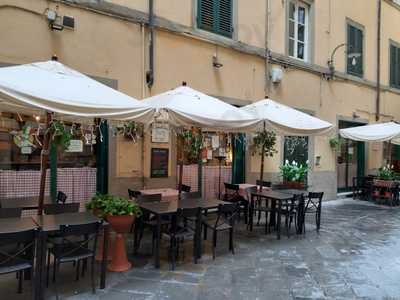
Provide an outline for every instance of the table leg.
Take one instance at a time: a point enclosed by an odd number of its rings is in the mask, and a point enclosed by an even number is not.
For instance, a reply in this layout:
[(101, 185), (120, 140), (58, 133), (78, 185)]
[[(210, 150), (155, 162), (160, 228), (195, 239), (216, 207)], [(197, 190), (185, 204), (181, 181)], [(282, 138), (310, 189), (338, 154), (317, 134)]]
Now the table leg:
[(103, 237), (104, 235), (103, 242), (103, 256), (101, 264), (101, 272), (100, 289), (105, 289), (106, 285), (107, 262), (108, 254), (109, 226), (108, 224), (103, 226), (104, 230)]
[(266, 202), (266, 207), (267, 205), (269, 206), (270, 204), (271, 209), (270, 218), (269, 222), (271, 227), (275, 228), (276, 222), (276, 200), (272, 199), (267, 199), (265, 200), (269, 202), (268, 205)]
[(249, 221), (249, 230), (252, 231), (253, 231), (253, 221), (254, 217), (253, 219), (254, 209), (254, 195), (251, 195), (250, 202), (249, 218), (248, 223)]
[(161, 229), (161, 217), (158, 213), (156, 216), (157, 220), (156, 230), (155, 249), (155, 253), (154, 260), (155, 268), (160, 268), (160, 247)]
[(280, 201), (278, 201), (278, 205), (277, 218), (277, 239), (280, 240), (281, 223), (281, 214), (282, 202)]
[(200, 259), (202, 255), (202, 240), (201, 236), (202, 222), (202, 215), (200, 212), (200, 215), (196, 218), (197, 222), (196, 227), (195, 244), (196, 254), (195, 252), (196, 258), (196, 263), (198, 258), (199, 259)]
[(45, 268), (44, 263), (45, 265), (46, 246), (47, 246), (46, 242), (47, 236), (45, 232), (41, 231), (38, 234), (36, 249), (36, 261), (34, 277), (35, 284), (34, 285), (34, 299), (39, 300), (44, 300), (45, 280), (45, 276), (44, 272)]

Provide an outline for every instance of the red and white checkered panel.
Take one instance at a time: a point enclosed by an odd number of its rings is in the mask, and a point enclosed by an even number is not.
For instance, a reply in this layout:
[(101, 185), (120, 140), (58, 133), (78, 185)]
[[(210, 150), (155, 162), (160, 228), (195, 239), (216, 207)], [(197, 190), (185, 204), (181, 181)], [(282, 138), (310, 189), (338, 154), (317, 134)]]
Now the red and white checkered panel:
[[(210, 199), (218, 197), (219, 168), (218, 166), (203, 166), (202, 179), (202, 194), (206, 199)], [(191, 191), (198, 191), (198, 165), (185, 165), (183, 171), (183, 178), (182, 180), (183, 184), (191, 186)], [(231, 182), (232, 167), (228, 166), (221, 166), (221, 196), (224, 192), (224, 182)], [(177, 169), (177, 174), (179, 174), (179, 165)]]

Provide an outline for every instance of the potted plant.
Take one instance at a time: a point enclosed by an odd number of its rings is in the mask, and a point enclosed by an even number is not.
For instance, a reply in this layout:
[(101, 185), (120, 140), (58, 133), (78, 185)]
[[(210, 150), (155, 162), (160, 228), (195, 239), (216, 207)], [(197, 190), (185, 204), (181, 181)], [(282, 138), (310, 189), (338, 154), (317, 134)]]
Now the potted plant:
[(388, 166), (384, 166), (378, 169), (377, 176), (380, 180), (386, 180), (390, 181), (395, 179), (396, 175), (393, 169), (395, 167), (392, 165), (386, 165)]
[(123, 234), (133, 230), (134, 223), (136, 217), (141, 215), (141, 211), (138, 205), (134, 202), (122, 197), (114, 196), (109, 195), (106, 202), (105, 200), (104, 214), (107, 220), (116, 234), (114, 245), (114, 249), (111, 263), (108, 267), (109, 271), (120, 272), (129, 270), (132, 266), (127, 257)]
[(260, 173), (260, 179), (261, 183), (263, 181), (264, 169), (264, 162), (265, 156), (270, 157), (272, 157), (278, 151), (275, 149), (276, 141), (276, 135), (273, 131), (268, 131), (264, 129), (263, 131), (259, 132), (255, 135), (253, 139), (252, 150), (252, 155), (253, 155), (257, 154), (261, 156)]
[(331, 138), (330, 137), (329, 142), (330, 146), (332, 150), (337, 151), (339, 151), (342, 144), (342, 139), (340, 137), (336, 136)]
[(62, 122), (61, 121), (53, 120), (46, 131), (50, 133), (52, 144), (56, 146), (56, 147), (60, 147), (62, 150), (66, 150), (69, 146), (73, 136), (70, 130), (66, 128)]
[(283, 183), (285, 187), (292, 188), (301, 189), (305, 188), (305, 183), (307, 178), (307, 174), (309, 169), (308, 160), (304, 165), (300, 164), (295, 161), (294, 160), (291, 164), (288, 160), (286, 160), (284, 165), (280, 166), (280, 174), (283, 180)]

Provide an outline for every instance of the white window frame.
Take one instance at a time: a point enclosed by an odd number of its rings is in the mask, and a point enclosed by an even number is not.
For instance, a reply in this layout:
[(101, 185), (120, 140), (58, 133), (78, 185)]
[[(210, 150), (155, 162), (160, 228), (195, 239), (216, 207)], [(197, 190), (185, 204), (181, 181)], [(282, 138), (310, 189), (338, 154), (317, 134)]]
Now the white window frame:
[[(288, 27), (287, 34), (288, 48), (288, 55), (293, 58), (306, 62), (309, 61), (309, 56), (310, 36), (309, 32), (310, 22), (310, 12), (311, 8), (309, 4), (302, 1), (294, 0), (289, 1), (287, 25)], [(298, 40), (298, 30), (299, 26), (298, 13), (300, 7), (304, 8), (305, 14), (304, 24), (300, 24), (304, 26), (304, 42)], [(303, 59), (298, 57), (298, 42), (304, 43), (304, 49), (303, 51), (304, 55)], [(292, 3), (295, 7), (295, 20), (291, 19), (290, 12), (290, 6)], [(290, 23), (292, 20), (294, 23), (294, 38), (290, 37)], [(294, 42), (294, 52), (292, 56), (290, 53), (290, 42), (292, 39)]]

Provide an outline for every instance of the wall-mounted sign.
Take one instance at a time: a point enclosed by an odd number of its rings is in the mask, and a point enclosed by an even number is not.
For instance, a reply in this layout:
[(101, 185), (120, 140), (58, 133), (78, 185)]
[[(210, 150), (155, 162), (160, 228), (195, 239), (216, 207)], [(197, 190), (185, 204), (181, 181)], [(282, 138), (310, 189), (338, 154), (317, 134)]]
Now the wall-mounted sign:
[(155, 143), (168, 143), (169, 141), (169, 128), (168, 124), (160, 124), (155, 123), (152, 127), (152, 142)]
[(69, 146), (66, 150), (66, 152), (83, 152), (83, 141), (81, 140), (70, 140), (70, 142)]
[(21, 154), (23, 154), (27, 155), (32, 154), (32, 147), (30, 146), (24, 146), (20, 148), (21, 152)]
[(168, 177), (169, 152), (169, 149), (161, 148), (152, 148), (151, 151), (151, 177), (156, 178), (164, 177)]

